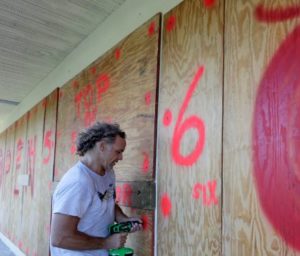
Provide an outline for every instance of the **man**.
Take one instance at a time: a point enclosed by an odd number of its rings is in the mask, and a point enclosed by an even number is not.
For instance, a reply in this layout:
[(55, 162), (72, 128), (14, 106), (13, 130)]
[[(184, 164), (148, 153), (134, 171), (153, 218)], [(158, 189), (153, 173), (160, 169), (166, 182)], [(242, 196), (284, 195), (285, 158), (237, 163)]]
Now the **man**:
[[(123, 159), (123, 155), (126, 145), (126, 134), (121, 130), (117, 124), (111, 124), (98, 122), (79, 134), (77, 140), (77, 153), (80, 157), (79, 161), (66, 173), (58, 185), (53, 196), (52, 224), (51, 225), (51, 256), (91, 256), (95, 255), (100, 256), (108, 255), (108, 249), (118, 248), (123, 247), (126, 241), (127, 235), (124, 233), (109, 235), (107, 227), (115, 222), (120, 222), (137, 220), (141, 223), (140, 219), (127, 217), (115, 202), (115, 177), (113, 167), (117, 162)], [(135, 224), (130, 232), (138, 231), (142, 228), (141, 224)]]

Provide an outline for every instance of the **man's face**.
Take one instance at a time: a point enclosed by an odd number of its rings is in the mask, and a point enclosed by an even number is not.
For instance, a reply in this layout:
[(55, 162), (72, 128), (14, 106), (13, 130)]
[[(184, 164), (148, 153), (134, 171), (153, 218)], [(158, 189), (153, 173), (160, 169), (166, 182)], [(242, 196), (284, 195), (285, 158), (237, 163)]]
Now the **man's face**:
[(117, 136), (114, 143), (113, 144), (105, 143), (104, 147), (103, 148), (103, 162), (105, 170), (111, 170), (113, 167), (118, 161), (123, 159), (123, 153), (125, 149), (126, 145), (126, 140), (122, 138), (119, 136)]

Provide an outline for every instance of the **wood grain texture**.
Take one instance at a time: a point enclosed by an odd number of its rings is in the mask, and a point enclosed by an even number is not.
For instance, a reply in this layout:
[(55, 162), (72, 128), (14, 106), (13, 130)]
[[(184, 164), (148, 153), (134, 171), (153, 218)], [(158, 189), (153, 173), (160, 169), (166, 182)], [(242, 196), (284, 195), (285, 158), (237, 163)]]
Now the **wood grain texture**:
[(143, 225), (144, 229), (141, 231), (133, 233), (129, 233), (127, 239), (126, 245), (125, 246), (133, 249), (136, 256), (137, 255), (143, 255), (145, 256), (154, 255), (153, 231), (154, 229), (154, 215), (153, 211), (137, 209), (133, 208), (126, 207), (122, 207), (122, 211), (129, 216), (137, 216), (142, 218), (144, 224)]
[[(27, 113), (28, 117), (26, 147), (26, 167), (25, 172), (29, 177), (29, 185), (22, 188), (22, 209), (20, 213), (22, 217), (21, 223), (22, 227), (21, 234), (23, 246), (22, 250), (28, 255), (33, 254), (37, 254), (38, 238), (39, 215), (39, 210), (49, 205), (51, 201), (44, 197), (44, 205), (39, 205), (39, 199), (44, 193), (36, 188), (42, 180), (43, 173), (41, 167), (43, 143), (43, 136), (44, 120), (45, 110), (43, 102), (39, 102)], [(46, 190), (45, 186), (42, 190)]]
[(97, 120), (102, 121), (117, 122), (127, 134), (127, 146), (123, 155), (123, 159), (115, 168), (117, 180), (125, 181), (148, 180), (153, 180), (154, 142), (154, 131), (156, 96), (159, 34), (160, 28), (160, 16), (157, 15), (132, 33), (100, 58), (93, 63), (61, 88), (59, 102), (57, 147), (55, 161), (55, 180), (59, 181), (61, 177), (78, 159), (75, 155), (76, 147), (74, 143), (79, 131), (93, 123)]
[(258, 0), (244, 1), (226, 0), (225, 41), (224, 120), (224, 141), (223, 152), (224, 156), (223, 179), (224, 186), (223, 191), (223, 255), (300, 255), (300, 254), (286, 244), (272, 227), (264, 214), (259, 202), (253, 177), (252, 146), (251, 136), (255, 100), (260, 80), (272, 57), (281, 43), (297, 24), (296, 20), (290, 20), (285, 22), (269, 23), (258, 22), (255, 17), (255, 9), (259, 3), (269, 9), (297, 5), (300, 1), (264, 1)]
[(6, 203), (7, 203), (4, 196), (6, 188), (6, 182), (7, 182), (5, 174), (5, 153), (6, 143), (7, 129), (0, 134), (0, 233), (1, 231), (4, 235), (5, 227), (4, 221), (6, 218), (4, 217), (8, 214), (6, 214), (4, 209), (8, 209), (6, 207)]
[[(203, 1), (185, 1), (164, 16), (162, 55), (162, 77), (159, 94), (158, 135), (158, 168), (157, 172), (158, 182), (158, 215), (157, 238), (158, 255), (221, 255), (221, 249), (221, 144), (222, 120), (222, 87), (223, 53), (222, 49), (223, 39), (223, 1), (218, 1), (212, 8), (206, 8)], [(187, 157), (196, 151), (196, 145), (199, 140), (205, 141), (203, 150), (186, 166), (178, 160), (178, 156)], [(181, 111), (182, 117), (179, 125), (183, 125), (186, 119), (192, 126), (180, 136), (175, 131)], [(202, 65), (205, 69), (201, 79), (194, 78)], [(200, 122), (205, 125), (205, 132), (197, 130), (195, 126)], [(191, 92), (193, 78), (197, 87)], [(179, 140), (179, 145), (172, 146), (175, 140)], [(215, 184), (215, 189), (211, 188), (211, 184)], [(175, 156), (177, 151), (177, 162)], [(212, 195), (214, 200), (210, 201)]]
[(11, 126), (7, 128), (6, 133), (5, 149), (4, 162), (4, 171), (3, 186), (1, 194), (1, 201), (3, 202), (4, 208), (1, 208), (2, 214), (1, 223), (3, 223), (3, 229), (4, 233), (7, 237), (11, 239), (12, 237), (12, 233), (10, 221), (12, 220), (12, 214), (10, 214), (12, 211), (12, 190), (13, 192), (12, 185), (13, 173), (12, 173), (14, 157), (14, 148), (15, 128), (15, 124), (12, 124)]
[(12, 163), (12, 189), (8, 195), (11, 201), (11, 214), (10, 221), (11, 225), (10, 228), (12, 232), (13, 238), (13, 242), (23, 251), (24, 239), (22, 232), (23, 226), (26, 221), (23, 217), (23, 205), (24, 199), (23, 188), (18, 182), (18, 177), (23, 174), (26, 174), (27, 162), (27, 131), (28, 113), (25, 113), (16, 123), (15, 134), (13, 143), (14, 147), (13, 149), (14, 153), (14, 159)]
[(43, 79), (88, 35), (115, 10), (118, 9), (125, 0), (103, 0), (99, 1), (87, 0), (83, 2), (71, 0), (56, 0), (52, 1), (40, 0), (30, 0), (26, 1), (18, 0), (11, 1), (7, 0), (0, 1), (0, 31), (2, 38), (0, 45), (1, 50), (0, 63), (0, 74), (2, 78), (0, 84), (1, 98), (11, 100), (20, 101), (31, 92), (34, 86)]
[(43, 138), (42, 143), (42, 148), (39, 161), (39, 169), (36, 175), (36, 183), (35, 183), (37, 206), (38, 212), (36, 213), (36, 217), (38, 221), (37, 226), (37, 234), (36, 249), (37, 255), (48, 255), (49, 246), (50, 242), (50, 233), (51, 211), (51, 199), (52, 194), (51, 187), (54, 174), (54, 159), (55, 151), (57, 111), (58, 99), (58, 89), (54, 91), (46, 98), (41, 103), (44, 110), (44, 119), (42, 133), (41, 138)]

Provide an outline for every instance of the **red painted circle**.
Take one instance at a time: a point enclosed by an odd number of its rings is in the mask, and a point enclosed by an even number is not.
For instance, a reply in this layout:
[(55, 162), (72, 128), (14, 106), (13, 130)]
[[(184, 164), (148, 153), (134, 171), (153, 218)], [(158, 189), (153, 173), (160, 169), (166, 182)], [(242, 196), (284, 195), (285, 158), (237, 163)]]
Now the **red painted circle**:
[(288, 244), (300, 251), (300, 182), (299, 178), (300, 168), (299, 156), (300, 148), (300, 80), (300, 66), (299, 62), (300, 56), (300, 26), (298, 26), (284, 41), (274, 56), (265, 72), (259, 87), (255, 104), (253, 127), (253, 170), (260, 202), (264, 212), (275, 229)]

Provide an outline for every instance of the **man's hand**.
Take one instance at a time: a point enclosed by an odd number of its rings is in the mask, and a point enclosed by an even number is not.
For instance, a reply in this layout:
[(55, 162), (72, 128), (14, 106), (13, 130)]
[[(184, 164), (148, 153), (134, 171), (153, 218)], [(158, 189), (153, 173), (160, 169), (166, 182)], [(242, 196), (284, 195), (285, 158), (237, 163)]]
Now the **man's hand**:
[(107, 238), (106, 237), (105, 243), (105, 247), (108, 249), (115, 249), (119, 248), (124, 247), (125, 244), (127, 239), (127, 233), (117, 233), (112, 235)]
[(127, 220), (125, 221), (129, 221), (133, 222), (133, 225), (130, 231), (130, 233), (142, 230), (143, 228), (142, 224), (143, 224), (142, 220), (140, 218), (136, 217), (127, 217)]

